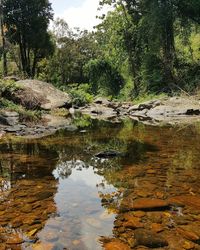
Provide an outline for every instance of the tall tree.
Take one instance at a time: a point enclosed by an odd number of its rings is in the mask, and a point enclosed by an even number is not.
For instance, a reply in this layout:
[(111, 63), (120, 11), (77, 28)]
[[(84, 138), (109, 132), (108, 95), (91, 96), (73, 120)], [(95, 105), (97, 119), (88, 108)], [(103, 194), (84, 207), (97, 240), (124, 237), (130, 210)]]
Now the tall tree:
[(55, 84), (60, 85), (64, 85), (70, 83), (82, 83), (87, 81), (83, 73), (83, 68), (85, 64), (97, 54), (97, 49), (95, 41), (94, 34), (89, 32), (86, 30), (82, 31), (78, 29), (74, 30), (70, 29), (68, 25), (65, 21), (61, 19), (57, 19), (54, 23), (52, 35), (53, 35), (56, 46), (55, 52), (52, 58), (46, 62), (46, 74), (43, 75), (44, 79), (46, 78)]
[(10, 42), (19, 46), (20, 51), (21, 67), (25, 75), (29, 77), (34, 77), (36, 68), (38, 61), (42, 58), (52, 50), (52, 46), (50, 37), (47, 31), (48, 25), (53, 16), (52, 11), (51, 5), (48, 0), (3, 0), (2, 4), (3, 8), (4, 22), (7, 28), (6, 37)]

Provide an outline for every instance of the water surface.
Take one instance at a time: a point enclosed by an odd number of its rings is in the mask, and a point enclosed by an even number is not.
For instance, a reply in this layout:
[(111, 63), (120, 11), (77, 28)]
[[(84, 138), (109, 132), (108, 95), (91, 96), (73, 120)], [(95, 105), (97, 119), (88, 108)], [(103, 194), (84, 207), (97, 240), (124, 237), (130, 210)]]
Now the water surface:
[[(1, 245), (7, 249), (72, 249), (102, 249), (105, 237), (112, 239), (119, 239), (133, 249), (137, 249), (132, 240), (135, 228), (123, 224), (124, 218), (129, 209), (124, 210), (124, 204), (128, 208), (127, 197), (132, 199), (155, 198), (164, 200), (178, 196), (194, 196), (197, 200), (196, 205), (186, 203), (185, 207), (181, 209), (180, 213), (172, 212), (172, 206), (165, 211), (159, 211), (162, 220), (154, 220), (148, 213), (153, 213), (158, 211), (145, 211), (140, 222), (145, 224), (144, 228), (150, 230), (155, 223), (163, 227), (158, 233), (166, 239), (170, 247), (165, 249), (181, 249), (185, 241), (198, 246), (198, 242), (193, 242), (189, 239), (185, 239), (182, 233), (178, 235), (177, 230), (185, 225), (198, 231), (200, 223), (198, 213), (200, 209), (199, 194), (200, 187), (199, 174), (200, 163), (199, 158), (200, 140), (199, 125), (184, 127), (153, 127), (140, 124), (130, 120), (125, 120), (120, 123), (113, 123), (88, 119), (80, 121), (75, 121), (79, 128), (78, 131), (72, 131), (62, 130), (53, 135), (46, 138), (34, 140), (4, 139), (0, 145), (0, 236)], [(120, 157), (108, 159), (98, 159), (94, 157), (96, 153), (109, 149), (116, 150), (123, 153)], [(177, 206), (177, 210), (181, 207)]]

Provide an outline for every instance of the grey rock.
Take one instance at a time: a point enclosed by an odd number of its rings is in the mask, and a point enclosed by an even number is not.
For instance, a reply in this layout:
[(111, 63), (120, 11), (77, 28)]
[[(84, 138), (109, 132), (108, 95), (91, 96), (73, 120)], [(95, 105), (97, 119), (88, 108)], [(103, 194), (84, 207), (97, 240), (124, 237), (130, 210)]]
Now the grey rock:
[(9, 133), (12, 133), (16, 132), (21, 131), (22, 128), (20, 126), (16, 125), (17, 126), (8, 127), (4, 129), (5, 131)]
[(1, 114), (5, 117), (19, 117), (19, 114), (17, 112), (5, 111)]
[(78, 127), (74, 125), (67, 125), (63, 127), (66, 129), (66, 130), (71, 132), (79, 130), (78, 129)]
[(13, 112), (6, 111), (2, 112), (1, 111), (0, 118), (0, 123), (4, 125), (8, 125), (11, 126), (16, 125), (19, 121), (19, 114), (17, 112)]
[(48, 83), (36, 80), (21, 80), (16, 83), (20, 86), (21, 86), (21, 90), (20, 91), (16, 91), (11, 98), (12, 100), (12, 98), (23, 105), (29, 108), (31, 107), (36, 108), (40, 108), (46, 110), (57, 109), (55, 108), (65, 107), (67, 108), (71, 106), (72, 102), (70, 96), (66, 93), (59, 90), (52, 85)]
[(111, 102), (105, 98), (101, 97), (99, 97), (95, 99), (94, 102), (96, 104), (107, 105)]

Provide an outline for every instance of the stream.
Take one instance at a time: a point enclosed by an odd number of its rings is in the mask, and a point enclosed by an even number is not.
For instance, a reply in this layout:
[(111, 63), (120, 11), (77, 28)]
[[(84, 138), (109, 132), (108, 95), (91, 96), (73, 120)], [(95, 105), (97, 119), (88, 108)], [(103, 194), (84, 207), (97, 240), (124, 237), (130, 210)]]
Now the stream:
[[(78, 127), (77, 131), (58, 130), (54, 135), (39, 139), (25, 139), (17, 137), (10, 137), (2, 138), (0, 142), (0, 250), (8, 249), (15, 250), (21, 249), (46, 250), (93, 250), (104, 249), (108, 250), (123, 249), (136, 249), (141, 250), (154, 248), (175, 250), (188, 249), (200, 249), (200, 124), (178, 127), (159, 127), (149, 126), (127, 119), (116, 123), (95, 120), (86, 116), (72, 121)], [(114, 150), (121, 153), (115, 157), (103, 158), (94, 157), (96, 154), (107, 150)]]

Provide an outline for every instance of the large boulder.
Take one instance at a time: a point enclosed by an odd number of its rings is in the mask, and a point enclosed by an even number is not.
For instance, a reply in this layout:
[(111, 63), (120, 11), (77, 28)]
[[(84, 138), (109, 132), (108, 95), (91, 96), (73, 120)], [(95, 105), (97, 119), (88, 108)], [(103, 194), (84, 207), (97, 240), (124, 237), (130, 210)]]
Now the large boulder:
[(21, 87), (21, 88), (15, 91), (8, 96), (7, 97), (16, 103), (20, 104), (24, 106), (29, 109), (40, 109), (49, 110), (58, 108), (65, 107), (67, 108), (71, 106), (71, 99), (68, 94), (61, 91), (56, 88), (52, 85), (48, 83), (36, 80), (21, 80), (16, 82), (17, 85)]

